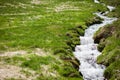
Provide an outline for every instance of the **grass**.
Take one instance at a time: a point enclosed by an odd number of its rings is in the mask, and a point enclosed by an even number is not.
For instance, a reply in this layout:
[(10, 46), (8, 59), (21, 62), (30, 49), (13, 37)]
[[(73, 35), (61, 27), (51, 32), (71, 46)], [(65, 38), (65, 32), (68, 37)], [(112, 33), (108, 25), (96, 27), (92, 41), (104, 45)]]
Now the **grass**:
[[(30, 76), (34, 76), (38, 75), (35, 80), (57, 80), (55, 79), (60, 80), (75, 80), (77, 79), (82, 80), (82, 78), (79, 73), (73, 66), (71, 63), (72, 62), (67, 61), (63, 61), (58, 58), (55, 58), (58, 56), (40, 56), (30, 53), (31, 54), (27, 54), (23, 56), (23, 55), (21, 56), (19, 55), (11, 57), (0, 57), (0, 61), (4, 61), (5, 65), (6, 64), (19, 66), (24, 70), (20, 71), (28, 77)], [(35, 74), (34, 74), (30, 72), (32, 70), (36, 72)], [(54, 74), (54, 76), (52, 75), (50, 74)], [(11, 78), (9, 79), (11, 80)]]
[[(4, 1), (0, 0), (1, 6), (7, 6), (2, 8), (0, 12), (0, 22), (1, 20), (0, 27), (0, 34), (1, 32), (0, 39), (0, 44), (1, 50), (9, 50), (12, 48), (13, 50), (18, 49), (22, 49), (41, 48), (46, 50), (50, 49), (52, 50), (56, 48), (56, 47), (60, 47), (65, 45), (66, 36), (65, 35), (68, 30), (68, 29), (73, 28), (76, 26), (82, 25), (82, 27), (86, 27), (85, 23), (88, 19), (93, 18), (94, 15), (92, 13), (97, 11), (98, 9), (105, 10), (105, 8), (103, 7), (104, 9), (102, 9), (101, 5), (95, 4), (94, 4), (92, 0), (81, 1), (75, 0), (77, 1), (69, 0), (71, 1), (64, 0), (60, 1), (60, 0), (55, 1), (51, 1), (47, 0), (41, 1), (41, 4), (37, 5), (29, 3), (31, 2), (31, 0), (23, 1), (16, 1), (18, 0), (10, 1), (6, 0)], [(59, 12), (54, 11), (56, 10), (56, 7), (60, 7), (60, 8), (65, 5), (67, 5), (64, 10), (64, 8)], [(27, 7), (25, 9), (20, 6), (19, 7), (20, 3), (25, 5), (23, 6)], [(6, 4), (9, 4), (7, 3), (14, 5), (13, 7), (11, 6)], [(18, 15), (21, 13), (26, 13), (23, 15)], [(15, 8), (14, 6), (18, 6), (18, 8)], [(29, 6), (34, 6), (34, 8), (33, 8)], [(76, 6), (77, 10), (73, 8), (75, 8)], [(9, 15), (12, 14), (14, 15)]]
[(34, 55), (30, 57), (29, 60), (25, 60), (22, 64), (21, 66), (24, 67), (28, 67), (34, 70), (39, 70), (40, 69), (40, 65), (45, 64), (43, 65), (48, 65), (48, 64), (53, 62), (55, 59), (49, 56), (45, 57), (42, 57)]
[[(84, 30), (90, 25), (94, 23), (99, 23), (101, 19), (97, 18), (93, 13), (99, 11), (103, 11), (107, 10), (106, 7), (99, 4), (94, 3), (93, 0), (44, 0), (40, 0), (40, 2), (36, 2), (40, 4), (35, 4), (36, 3), (31, 1), (33, 0), (0, 0), (0, 52), (5, 51), (25, 50), (27, 51), (36, 49), (34, 48), (39, 48), (44, 50), (50, 54), (46, 56), (41, 56), (33, 55), (29, 54), (24, 56), (4, 57), (1, 57), (0, 59), (8, 64), (15, 65), (19, 66), (23, 68), (28, 68), (37, 72), (38, 75), (37, 80), (82, 80), (81, 76), (75, 67), (76, 65), (78, 68), (78, 63), (74, 58), (72, 52), (74, 49), (75, 45), (76, 45), (80, 44), (79, 37), (79, 35), (83, 35), (84, 34)], [(48, 66), (48, 72), (52, 73), (57, 72), (56, 77), (46, 74), (44, 74), (42, 70), (44, 70), (42, 66)]]
[[(27, 67), (33, 69), (33, 70), (39, 70), (40, 69), (40, 65), (43, 65), (44, 64), (44, 65), (47, 65), (51, 63), (52, 64), (53, 60), (54, 62), (57, 62), (54, 57), (51, 57), (51, 56), (45, 56), (46, 57), (39, 56), (31, 53), (30, 54), (27, 54), (23, 56), (20, 56), (20, 55), (16, 55), (12, 57), (7, 57), (5, 56), (5, 57), (1, 57), (1, 61), (5, 61), (6, 63), (8, 63), (8, 64), (16, 64), (16, 65), (19, 65), (23, 67)], [(26, 56), (28, 57), (26, 58)], [(55, 60), (55, 61), (54, 60)], [(19, 64), (20, 63), (20, 64)]]

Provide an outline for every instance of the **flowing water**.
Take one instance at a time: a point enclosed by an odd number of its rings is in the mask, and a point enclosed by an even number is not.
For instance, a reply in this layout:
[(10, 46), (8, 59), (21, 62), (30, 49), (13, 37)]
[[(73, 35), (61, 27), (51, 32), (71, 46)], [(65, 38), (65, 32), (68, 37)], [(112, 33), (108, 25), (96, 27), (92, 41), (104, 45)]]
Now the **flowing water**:
[[(106, 14), (110, 11), (112, 11), (114, 8), (115, 10), (115, 8), (111, 6), (107, 6), (109, 10), (108, 12), (107, 10), (104, 14), (100, 13), (102, 12), (96, 13), (95, 14), (103, 19), (102, 23), (100, 24), (96, 24), (89, 26), (89, 28), (85, 30), (85, 32), (84, 36), (80, 36), (80, 41), (81, 45), (76, 46), (74, 54), (76, 58), (80, 61), (79, 71), (82, 73), (84, 80), (104, 80), (103, 74), (105, 69), (105, 66), (100, 64), (97, 64), (96, 61), (97, 57), (101, 54), (97, 49), (97, 44), (94, 43), (93, 36), (96, 31), (101, 27), (106, 26), (104, 25), (110, 24), (114, 21), (118, 19), (116, 18), (110, 18), (106, 16), (103, 16)], [(93, 1), (96, 3), (100, 3), (99, 1), (95, 0)]]
[(94, 0), (95, 3), (101, 3), (97, 0)]

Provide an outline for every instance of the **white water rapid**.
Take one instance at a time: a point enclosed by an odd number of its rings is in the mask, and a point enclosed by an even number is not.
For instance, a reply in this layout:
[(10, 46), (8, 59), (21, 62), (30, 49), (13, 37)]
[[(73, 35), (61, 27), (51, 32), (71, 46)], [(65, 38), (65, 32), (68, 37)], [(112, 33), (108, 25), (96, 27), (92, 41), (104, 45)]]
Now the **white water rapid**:
[(94, 0), (95, 3), (101, 3), (97, 0)]
[[(112, 7), (113, 6), (108, 6), (109, 11), (108, 10), (105, 14), (101, 14), (101, 12), (97, 13), (95, 13), (95, 14), (103, 19), (102, 23), (100, 24), (96, 24), (89, 26), (89, 28), (85, 30), (85, 34), (84, 36), (80, 36), (80, 41), (81, 45), (77, 45), (75, 49), (75, 52), (73, 52), (75, 57), (80, 61), (79, 71), (82, 73), (84, 80), (104, 80), (104, 76), (103, 75), (105, 68), (105, 66), (100, 64), (97, 64), (96, 61), (97, 57), (101, 54), (97, 49), (97, 44), (94, 43), (93, 36), (96, 31), (101, 27), (106, 26), (104, 25), (110, 24), (114, 21), (118, 19), (116, 18), (110, 18), (106, 16), (103, 15), (107, 14), (110, 11), (111, 11), (116, 8)], [(96, 3), (100, 3), (99, 1), (95, 0), (93, 1)]]

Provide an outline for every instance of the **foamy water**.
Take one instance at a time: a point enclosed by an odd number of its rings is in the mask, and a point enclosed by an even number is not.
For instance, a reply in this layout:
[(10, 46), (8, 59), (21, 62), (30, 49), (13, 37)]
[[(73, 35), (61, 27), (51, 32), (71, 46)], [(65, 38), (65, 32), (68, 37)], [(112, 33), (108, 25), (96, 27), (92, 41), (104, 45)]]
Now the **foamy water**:
[(101, 3), (97, 0), (94, 0), (95, 3)]
[[(103, 76), (105, 68), (105, 66), (100, 64), (97, 64), (96, 61), (97, 57), (101, 54), (97, 49), (97, 44), (94, 43), (93, 36), (96, 31), (101, 27), (106, 26), (104, 25), (110, 24), (114, 21), (118, 19), (116, 18), (110, 18), (106, 16), (103, 15), (107, 14), (110, 11), (111, 11), (116, 8), (113, 7), (111, 6), (108, 7), (107, 5), (108, 9), (110, 10), (104, 13), (106, 14), (101, 14), (101, 12), (97, 13), (95, 13), (95, 14), (103, 19), (102, 23), (100, 24), (96, 24), (89, 26), (89, 28), (85, 30), (85, 32), (84, 36), (80, 36), (80, 41), (81, 45), (76, 46), (74, 54), (75, 56), (79, 61), (80, 62), (79, 71), (82, 73), (84, 80), (104, 80), (104, 76)], [(95, 0), (93, 1), (96, 3), (100, 3), (99, 1)]]

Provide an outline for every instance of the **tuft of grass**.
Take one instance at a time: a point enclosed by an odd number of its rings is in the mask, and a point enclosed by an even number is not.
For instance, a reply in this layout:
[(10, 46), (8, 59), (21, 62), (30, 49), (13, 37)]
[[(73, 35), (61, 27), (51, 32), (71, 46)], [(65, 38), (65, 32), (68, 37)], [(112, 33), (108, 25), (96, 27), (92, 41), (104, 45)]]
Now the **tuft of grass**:
[(107, 79), (112, 80), (119, 80), (120, 79), (119, 75), (120, 77), (120, 60), (114, 62), (108, 67), (107, 68), (105, 71), (105, 74), (104, 74)]
[(96, 17), (93, 18), (86, 21), (86, 25), (89, 26), (93, 25), (94, 24), (98, 24), (102, 23), (103, 18), (102, 20), (101, 18), (96, 16)]
[(22, 67), (26, 67), (30, 68), (34, 70), (40, 70), (40, 68), (42, 64), (47, 65), (53, 62), (51, 61), (54, 61), (54, 58), (49, 56), (45, 57), (43, 57), (34, 55), (32, 56), (27, 60), (25, 61), (21, 64)]

